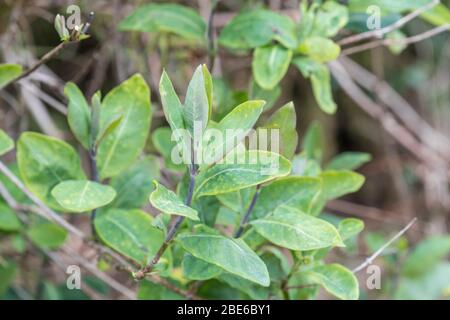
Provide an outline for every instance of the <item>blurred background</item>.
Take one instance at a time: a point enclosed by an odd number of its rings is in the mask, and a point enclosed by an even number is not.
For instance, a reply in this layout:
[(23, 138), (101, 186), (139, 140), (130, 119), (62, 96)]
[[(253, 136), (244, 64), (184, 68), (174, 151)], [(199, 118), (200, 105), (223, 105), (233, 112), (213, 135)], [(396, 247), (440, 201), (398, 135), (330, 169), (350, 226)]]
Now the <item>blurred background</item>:
[[(432, 242), (439, 235), (448, 235), (450, 224), (450, 33), (446, 31), (399, 48), (379, 46), (340, 58), (339, 65), (346, 69), (345, 78), (339, 69), (331, 67), (333, 96), (339, 108), (334, 115), (328, 115), (318, 108), (310, 84), (295, 67), (291, 66), (281, 83), (281, 91), (270, 98), (273, 105), (267, 115), (291, 100), (295, 103), (298, 120), (297, 127), (301, 142), (310, 124), (317, 120), (322, 131), (323, 164), (342, 152), (354, 151), (370, 153), (372, 159), (357, 170), (367, 178), (360, 192), (329, 203), (326, 211), (333, 217), (357, 217), (365, 222), (366, 229), (355, 243), (344, 251), (339, 251), (331, 258), (347, 265), (355, 265), (373, 252), (416, 216), (419, 221), (377, 260), (383, 271), (381, 290), (363, 290), (362, 298), (450, 299), (450, 264), (448, 260), (448, 238), (443, 242)], [(114, 0), (110, 1), (40, 0), (0, 0), (0, 63), (18, 63), (28, 67), (61, 42), (53, 25), (56, 13), (64, 14), (68, 5), (79, 5), (84, 20), (91, 11), (96, 15), (89, 31), (90, 38), (67, 48), (19, 84), (0, 90), (0, 127), (16, 140), (24, 130), (35, 130), (74, 142), (64, 116), (66, 101), (63, 93), (64, 83), (74, 81), (89, 99), (97, 89), (106, 92), (136, 72), (140, 72), (151, 86), (153, 107), (152, 131), (165, 123), (158, 97), (158, 81), (163, 68), (167, 69), (179, 92), (185, 92), (188, 79), (197, 65), (207, 62), (207, 47), (172, 36), (161, 37), (144, 33), (118, 31), (117, 24), (138, 6), (151, 1)], [(32, 250), (12, 253), (9, 235), (0, 233), (0, 258), (15, 256), (20, 263), (20, 277), (10, 286), (0, 272), (0, 296), (7, 298), (94, 298), (99, 295), (115, 297), (105, 285), (93, 277), (90, 292), (73, 293), (63, 289), (65, 274), (50, 262), (34, 255)], [(225, 88), (215, 105), (217, 109), (244, 98), (252, 78), (251, 53), (233, 53), (219, 46), (212, 72), (214, 77), (223, 81)], [(223, 0), (219, 2), (214, 15), (213, 31), (216, 35), (228, 23), (235, 13), (247, 7), (264, 6), (287, 15), (296, 20), (301, 19), (298, 10), (299, 1), (270, 0), (266, 1)], [(421, 246), (416, 261), (436, 260), (421, 277), (409, 277), (401, 274), (399, 265)], [(434, 27), (428, 22), (417, 17), (400, 29), (404, 36), (420, 34)], [(349, 23), (336, 38), (342, 38), (352, 33), (365, 31), (365, 20), (357, 13), (351, 13)], [(208, 21), (212, 3), (207, 0), (153, 1), (181, 3), (195, 9)], [(389, 15), (391, 23), (407, 14), (402, 12)], [(3, 159), (14, 168), (14, 154), (10, 153)], [(146, 151), (158, 153), (150, 140)], [(363, 282), (368, 275), (363, 272), (360, 276)], [(441, 1), (444, 6), (449, 7), (449, 1)], [(303, 150), (300, 142), (297, 152)]]

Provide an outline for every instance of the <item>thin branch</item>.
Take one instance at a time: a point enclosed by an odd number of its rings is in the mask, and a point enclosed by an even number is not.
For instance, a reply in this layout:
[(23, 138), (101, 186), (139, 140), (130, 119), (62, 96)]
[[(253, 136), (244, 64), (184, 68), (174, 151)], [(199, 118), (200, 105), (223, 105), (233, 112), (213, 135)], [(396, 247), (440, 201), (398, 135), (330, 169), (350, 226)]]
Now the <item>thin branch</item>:
[(353, 273), (356, 273), (364, 269), (369, 265), (371, 265), (376, 258), (388, 247), (404, 234), (407, 230), (411, 228), (413, 224), (417, 221), (417, 218), (415, 218), (410, 222), (401, 230), (393, 237), (381, 247), (373, 254), (369, 257), (361, 264), (352, 270)]
[(201, 300), (201, 298), (196, 295), (192, 292), (190, 291), (184, 290), (174, 285), (165, 279), (155, 275), (153, 275), (150, 279), (151, 281), (164, 286), (165, 287), (178, 294), (188, 299), (197, 300)]
[(380, 29), (373, 30), (358, 34), (347, 37), (338, 41), (338, 43), (340, 46), (360, 41), (374, 37), (381, 38), (385, 34), (393, 31), (400, 28), (423, 13), (427, 11), (435, 6), (441, 2), (438, 0), (434, 0), (429, 3), (413, 11), (407, 15), (398, 20), (394, 23), (390, 25)]
[(257, 185), (255, 194), (254, 194), (250, 204), (248, 208), (246, 213), (242, 219), (239, 227), (235, 234), (234, 238), (239, 238), (242, 234), (246, 225), (249, 219), (254, 207), (259, 196), (260, 192), (261, 185)]
[(346, 56), (350, 55), (375, 48), (380, 46), (401, 45), (407, 45), (425, 40), (443, 32), (449, 30), (449, 25), (447, 24), (432, 29), (427, 31), (404, 39), (383, 39), (370, 42), (366, 43), (346, 49), (342, 51), (340, 56)]

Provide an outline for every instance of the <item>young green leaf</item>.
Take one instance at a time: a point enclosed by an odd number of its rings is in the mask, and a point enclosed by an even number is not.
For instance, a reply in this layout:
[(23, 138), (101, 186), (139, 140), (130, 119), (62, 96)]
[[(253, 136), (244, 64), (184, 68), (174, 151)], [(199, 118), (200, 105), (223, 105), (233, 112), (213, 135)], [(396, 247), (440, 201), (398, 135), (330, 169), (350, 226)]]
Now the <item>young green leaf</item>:
[(183, 116), (183, 106), (180, 101), (175, 91), (171, 81), (166, 72), (163, 71), (160, 81), (159, 88), (161, 99), (162, 105), (166, 119), (170, 126), (173, 132), (176, 133), (186, 128), (185, 127)]
[[(152, 226), (152, 217), (148, 214), (138, 209), (130, 210), (111, 209), (105, 212), (101, 212), (94, 221), (96, 231), (101, 240), (118, 252), (142, 265), (146, 264), (149, 259), (151, 259), (164, 241), (164, 235), (162, 231)], [(163, 262), (164, 258), (160, 261)]]
[(0, 64), (0, 89), (7, 85), (10, 82), (16, 78), (22, 73), (23, 69), (21, 65), (15, 64)]
[(333, 225), (325, 221), (306, 214), (297, 209), (286, 206), (280, 206), (273, 214), (261, 219), (252, 221), (251, 224), (259, 234), (276, 245), (294, 250), (312, 250), (336, 246), (342, 246), (343, 244), (338, 232)]
[(13, 210), (9, 208), (6, 204), (0, 202), (0, 230), (3, 231), (9, 232), (13, 231), (17, 231), (21, 228), (21, 224), (20, 221)]
[(0, 157), (14, 148), (14, 142), (1, 128), (0, 131)]
[(126, 31), (159, 32), (166, 32), (173, 33), (184, 38), (193, 40), (204, 41), (205, 37), (206, 27), (205, 23), (201, 16), (194, 10), (188, 7), (177, 4), (149, 4), (139, 7), (126, 18), (119, 23), (119, 30)]
[(195, 257), (215, 265), (228, 272), (239, 276), (243, 278), (266, 287), (270, 284), (269, 274), (263, 261), (240, 239), (233, 239), (227, 238), (221, 235), (201, 234), (182, 234), (177, 237), (178, 241), (183, 248)]
[(152, 181), (154, 180), (158, 180), (160, 176), (160, 166), (158, 160), (155, 156), (150, 155), (139, 160), (130, 167), (111, 179), (110, 184), (116, 191), (117, 195), (113, 201), (108, 206), (108, 208), (119, 208), (126, 209), (141, 208), (148, 200), (150, 194), (154, 187)]
[(203, 76), (205, 84), (205, 89), (207, 97), (209, 110), (208, 117), (208, 119), (210, 119), (212, 114), (213, 96), (213, 90), (214, 92), (213, 86), (213, 82), (212, 77), (206, 65), (204, 64), (203, 63), (202, 68)]
[(40, 248), (53, 250), (59, 248), (65, 241), (67, 237), (67, 231), (59, 225), (53, 223), (47, 222), (42, 222), (44, 223), (35, 224), (30, 227), (27, 231), (27, 235), (34, 244)]
[(365, 180), (364, 176), (354, 172), (348, 171), (326, 171), (320, 174), (320, 178), (322, 178), (322, 182), (323, 190), (322, 194), (325, 199), (328, 200), (334, 199), (349, 193), (355, 192), (359, 190), (363, 184)]
[(243, 12), (234, 17), (221, 31), (219, 39), (219, 43), (223, 46), (232, 49), (250, 49), (255, 48), (269, 44), (273, 39), (288, 48), (294, 49), (297, 45), (295, 34), (295, 24), (290, 18), (269, 10), (258, 9)]
[(123, 116), (122, 115), (118, 115), (114, 118), (110, 119), (110, 122), (105, 124), (103, 127), (99, 128), (99, 130), (97, 136), (95, 140), (94, 148), (97, 149), (99, 144), (110, 134), (114, 132), (114, 131), (120, 124), (123, 118)]
[(24, 132), (18, 140), (17, 149), (17, 157), (18, 167), (25, 186), (47, 205), (56, 210), (64, 210), (53, 197), (50, 191), (59, 183), (66, 180), (81, 180), (86, 179), (85, 175), (81, 167), (80, 159), (73, 147), (60, 140), (37, 133), (31, 132)]
[(249, 188), (241, 189), (234, 192), (220, 194), (216, 196), (219, 201), (225, 206), (229, 208), (235, 212), (242, 214), (244, 214), (248, 208), (256, 190), (254, 186)]
[(338, 226), (338, 230), (342, 240), (346, 240), (356, 235), (361, 232), (364, 228), (364, 223), (362, 220), (354, 218), (347, 218), (340, 221)]
[(255, 48), (252, 65), (253, 74), (256, 82), (264, 89), (269, 90), (273, 89), (281, 80), (287, 72), (293, 53), (293, 51), (279, 45), (270, 45), (266, 46)]
[(327, 170), (354, 170), (371, 160), (371, 155), (367, 153), (359, 152), (343, 152), (335, 157), (330, 161), (326, 167)]
[(311, 210), (315, 199), (320, 195), (322, 184), (320, 178), (300, 177), (284, 177), (277, 180), (267, 186), (264, 186), (261, 191), (257, 201), (253, 209), (253, 213), (255, 217), (264, 217), (278, 208), (283, 205), (290, 206), (308, 214)]
[(216, 277), (222, 273), (222, 269), (215, 265), (207, 262), (203, 260), (197, 258), (190, 254), (185, 254), (182, 263), (183, 275), (187, 278), (191, 280), (207, 280)]
[(110, 203), (116, 197), (116, 192), (112, 187), (94, 182), (85, 180), (68, 180), (60, 183), (52, 189), (51, 193), (61, 207), (70, 212), (77, 212), (75, 213), (87, 212), (106, 205)]
[(199, 220), (197, 211), (186, 205), (183, 202), (174, 192), (168, 189), (154, 180), (155, 190), (151, 194), (149, 199), (152, 205), (157, 209), (164, 213), (171, 215), (177, 215), (186, 217), (193, 220)]
[(273, 88), (269, 90), (264, 89), (258, 85), (257, 81), (252, 81), (251, 94), (251, 99), (255, 100), (262, 100), (266, 102), (266, 103), (263, 110), (264, 111), (270, 110), (275, 104), (281, 95), (281, 89), (280, 85), (278, 85)]
[(72, 132), (85, 149), (89, 149), (89, 141), (91, 122), (91, 112), (88, 104), (83, 94), (76, 84), (70, 82), (65, 85), (64, 92), (67, 97), (68, 101), (68, 112), (67, 116), (68, 122)]
[(151, 119), (150, 92), (148, 87), (145, 81), (141, 75), (134, 75), (115, 88), (106, 95), (102, 103), (102, 107), (100, 117), (100, 128), (106, 128), (115, 119), (119, 116), (123, 117), (116, 129), (111, 133), (106, 136), (100, 144), (97, 153), (97, 163), (99, 170), (101, 179), (109, 178), (119, 173), (131, 165), (141, 152), (145, 144), (149, 132)]
[(320, 165), (316, 160), (308, 158), (305, 153), (300, 153), (302, 154), (295, 155), (291, 161), (292, 161), (292, 171), (291, 175), (297, 176), (310, 177), (317, 177), (321, 172), (322, 171)]
[(349, 300), (357, 300), (359, 297), (359, 288), (358, 281), (354, 274), (349, 270), (341, 265), (337, 264), (330, 264), (328, 265), (324, 265), (312, 268), (305, 272), (308, 277), (308, 279), (314, 283), (321, 285), (326, 291), (340, 299)]
[[(265, 151), (256, 150), (253, 150), (233, 155), (233, 158), (225, 159), (224, 163), (218, 163), (198, 174), (195, 192), (195, 197), (199, 197), (207, 195), (215, 195), (234, 191), (266, 182), (289, 174), (291, 167), (290, 162), (279, 154)], [(236, 155), (238, 159), (233, 159)]]
[(316, 62), (323, 63), (335, 60), (339, 56), (340, 52), (340, 47), (330, 39), (319, 37), (311, 37), (306, 39), (299, 45), (298, 49), (299, 53), (303, 54), (307, 56)]
[[(185, 169), (185, 165), (183, 163), (175, 164), (172, 159), (172, 153), (180, 150), (178, 147), (176, 142), (172, 140), (172, 132), (171, 128), (167, 127), (160, 127), (153, 131), (151, 136), (153, 144), (157, 151), (163, 156), (166, 168), (172, 170), (178, 171), (182, 171)], [(180, 157), (181, 159), (181, 152)]]

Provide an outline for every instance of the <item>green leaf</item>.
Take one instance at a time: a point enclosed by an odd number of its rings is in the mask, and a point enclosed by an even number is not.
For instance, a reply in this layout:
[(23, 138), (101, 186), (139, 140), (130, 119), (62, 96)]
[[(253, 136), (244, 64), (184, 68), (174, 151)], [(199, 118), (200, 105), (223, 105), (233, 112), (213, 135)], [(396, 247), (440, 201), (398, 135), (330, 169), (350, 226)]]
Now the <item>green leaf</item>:
[(186, 94), (183, 111), (183, 116), (185, 125), (192, 137), (201, 138), (197, 136), (201, 131), (205, 129), (208, 123), (210, 111), (209, 104), (208, 95), (206, 91), (206, 84), (203, 71), (203, 68), (200, 64), (195, 71), (189, 83)]
[(305, 213), (310, 213), (315, 199), (317, 199), (321, 191), (321, 180), (317, 178), (303, 177), (286, 177), (277, 180), (267, 186), (264, 186), (261, 191), (253, 210), (253, 215), (256, 217), (264, 217), (278, 208), (283, 205), (289, 206), (297, 209)]
[(319, 163), (321, 161), (324, 147), (324, 141), (323, 132), (319, 122), (313, 121), (309, 126), (303, 140), (302, 146), (306, 156), (306, 158), (315, 160)]
[(340, 221), (338, 226), (338, 230), (342, 240), (346, 240), (356, 235), (361, 232), (364, 228), (364, 223), (362, 220), (354, 218), (347, 218)]
[(58, 248), (64, 243), (66, 239), (68, 234), (66, 230), (60, 226), (56, 224), (48, 222), (42, 222), (44, 223), (33, 224), (27, 231), (27, 235), (34, 244), (40, 248), (53, 250)]
[(164, 213), (171, 215), (177, 215), (186, 217), (193, 220), (199, 220), (197, 211), (186, 205), (183, 202), (174, 192), (168, 189), (154, 180), (155, 190), (151, 194), (149, 199), (152, 205), (157, 209)]
[[(280, 151), (279, 153), (289, 159), (293, 158), (298, 142), (298, 134), (296, 129), (297, 119), (294, 104), (290, 102), (280, 108), (267, 120), (262, 124), (261, 128), (272, 130), (278, 130), (279, 144)], [(268, 134), (270, 135), (270, 131)]]
[(292, 171), (291, 175), (297, 176), (312, 177), (316, 177), (320, 174), (321, 170), (320, 164), (315, 160), (307, 158), (305, 154), (306, 153), (302, 153), (297, 155), (293, 157), (292, 162)]
[(352, 272), (346, 268), (338, 264), (331, 264), (327, 265), (324, 265), (312, 268), (305, 273), (311, 282), (321, 285), (326, 291), (340, 299), (349, 300), (357, 300), (359, 297), (359, 289), (358, 280)]
[(146, 280), (141, 280), (139, 288), (137, 295), (138, 300), (182, 300), (186, 298), (168, 289), (162, 285)]
[(151, 155), (139, 160), (130, 167), (111, 179), (110, 186), (116, 190), (117, 194), (116, 198), (107, 206), (110, 208), (120, 208), (125, 209), (140, 208), (147, 203), (149, 195), (154, 188), (152, 180), (158, 180), (160, 176), (160, 166), (157, 158)]
[(63, 141), (37, 133), (31, 132), (24, 132), (18, 141), (17, 148), (17, 160), (20, 173), (25, 186), (47, 205), (56, 210), (64, 210), (51, 195), (51, 190), (59, 183), (66, 180), (82, 180), (86, 178), (81, 166), (78, 154), (73, 147)]
[(212, 129), (206, 131), (203, 139), (203, 162), (206, 164), (211, 164), (217, 162), (225, 156), (241, 142), (249, 133), (263, 111), (264, 101), (257, 100), (255, 101), (247, 101), (237, 106), (229, 113)]
[(404, 12), (410, 10), (414, 10), (424, 6), (431, 2), (430, 0), (398, 0), (394, 1), (386, 0), (349, 0), (349, 10), (356, 12), (365, 12), (369, 6), (375, 6), (379, 7), (382, 11), (386, 12)]
[(275, 244), (293, 250), (312, 250), (336, 246), (343, 246), (342, 241), (337, 230), (331, 224), (327, 222), (304, 213), (297, 209), (286, 206), (280, 206), (273, 214), (261, 219), (252, 221), (251, 224), (260, 235)]
[(322, 110), (327, 113), (332, 114), (336, 111), (337, 107), (333, 99), (332, 94), (331, 84), (330, 73), (328, 69), (325, 65), (317, 63), (315, 61), (305, 57), (298, 57), (292, 60), (292, 62), (302, 73), (304, 77), (309, 78), (310, 76), (313, 89), (313, 93), (316, 100)]
[(314, 61), (319, 63), (323, 63), (335, 60), (339, 56), (340, 52), (340, 47), (330, 39), (319, 37), (311, 37), (306, 39), (299, 45), (298, 49), (299, 53), (306, 55)]
[[(146, 264), (153, 256), (162, 244), (164, 240), (164, 235), (162, 231), (152, 226), (152, 217), (148, 214), (138, 209), (130, 210), (111, 209), (98, 215), (94, 221), (96, 231), (101, 240), (109, 246), (123, 255), (133, 260), (142, 265)], [(161, 261), (164, 262), (164, 255)]]
[(225, 159), (224, 163), (219, 163), (199, 173), (197, 177), (196, 188), (194, 194), (195, 198), (207, 195), (215, 195), (234, 191), (252, 186), (275, 179), (275, 178), (288, 175), (291, 168), (290, 162), (286, 159), (278, 154), (265, 151), (253, 150), (237, 154), (238, 159), (232, 158)]
[(0, 203), (0, 230), (3, 231), (11, 232), (12, 231), (16, 231), (20, 230), (21, 226), (20, 220), (19, 220), (14, 211), (5, 204), (1, 202)]
[[(163, 156), (167, 169), (178, 171), (186, 169), (184, 163), (176, 164), (172, 161), (172, 152), (178, 151), (180, 150), (177, 146), (176, 142), (172, 140), (172, 131), (169, 127), (160, 127), (153, 131), (151, 136), (153, 144), (157, 151)], [(175, 138), (174, 134), (173, 138)], [(180, 156), (181, 159), (181, 153)]]
[(263, 110), (264, 111), (270, 110), (275, 104), (279, 98), (281, 94), (281, 89), (280, 85), (278, 85), (273, 88), (269, 90), (264, 89), (258, 85), (256, 81), (252, 81), (251, 95), (251, 99), (262, 100), (266, 102), (266, 103)]
[(353, 170), (370, 161), (371, 159), (371, 155), (367, 153), (359, 152), (343, 152), (335, 157), (330, 161), (326, 167), (327, 170)]
[(14, 142), (1, 128), (0, 131), (0, 157), (14, 148)]
[(88, 104), (83, 94), (76, 84), (70, 82), (65, 85), (64, 92), (68, 99), (68, 112), (67, 116), (69, 125), (73, 133), (77, 139), (83, 146), (85, 149), (89, 149), (89, 143), (91, 120), (91, 112)]
[(68, 180), (58, 184), (52, 189), (51, 193), (57, 201), (66, 211), (79, 213), (91, 211), (97, 208), (102, 207), (110, 203), (116, 197), (116, 192), (112, 187), (91, 181), (83, 180)]
[(99, 146), (97, 154), (97, 163), (101, 179), (111, 177), (121, 172), (133, 163), (143, 149), (149, 132), (151, 119), (150, 96), (150, 91), (145, 81), (141, 75), (135, 75), (130, 78), (109, 92), (103, 100), (100, 119), (100, 128), (104, 128), (120, 115), (122, 118), (119, 125), (113, 132), (106, 136)]
[[(314, 12), (315, 8), (314, 8), (313, 4), (308, 11), (302, 14), (302, 18), (306, 15), (311, 17), (309, 22), (310, 22), (309, 28), (307, 33), (303, 33), (304, 36), (319, 36), (329, 38), (334, 36), (338, 33), (340, 29), (347, 25), (349, 18), (348, 10), (346, 6), (340, 4), (335, 1), (326, 1)], [(305, 29), (305, 25), (301, 23), (299, 27)]]
[(132, 14), (120, 22), (119, 26), (119, 30), (126, 31), (159, 32), (164, 32), (173, 33), (184, 38), (189, 39), (204, 41), (205, 37), (206, 27), (205, 23), (200, 15), (194, 10), (188, 7), (176, 4), (148, 4), (140, 7), (133, 11)]
[(20, 76), (23, 70), (22, 66), (17, 64), (0, 64), (0, 89), (7, 85), (10, 82), (19, 76)]
[(426, 21), (432, 24), (439, 26), (447, 24), (450, 22), (450, 10), (443, 4), (441, 3), (421, 14), (421, 18)]
[(253, 74), (256, 82), (263, 88), (267, 90), (273, 89), (281, 80), (287, 72), (293, 53), (293, 51), (279, 45), (269, 45), (267, 46), (259, 47), (255, 49), (252, 64)]
[(213, 82), (212, 77), (206, 65), (204, 64), (203, 63), (202, 68), (203, 75), (205, 86), (205, 91), (207, 96), (208, 102), (209, 111), (208, 115), (208, 119), (210, 119), (212, 114), (213, 98), (213, 90), (214, 92), (213, 86)]
[(95, 138), (95, 148), (97, 148), (100, 143), (110, 134), (114, 132), (114, 130), (118, 127), (121, 122), (123, 118), (122, 115), (117, 115), (117, 116), (111, 119), (109, 123), (104, 124), (103, 127), (99, 128), (100, 129), (96, 137)]
[(288, 48), (294, 49), (296, 47), (295, 24), (291, 19), (287, 17), (269, 10), (258, 9), (243, 12), (234, 17), (222, 30), (219, 37), (219, 43), (223, 46), (232, 49), (250, 49), (260, 47), (269, 44), (273, 39)]
[(7, 262), (0, 263), (0, 297), (2, 297), (7, 291), (10, 285), (14, 280), (16, 276), (17, 272), (17, 268), (15, 263), (11, 261), (7, 261)]
[(270, 280), (267, 269), (263, 261), (240, 239), (231, 239), (220, 235), (202, 234), (180, 234), (177, 238), (181, 246), (187, 251), (195, 257), (217, 266), (232, 274), (238, 275), (243, 278), (263, 286), (269, 286)]
[(209, 263), (197, 258), (190, 254), (185, 254), (182, 263), (183, 275), (187, 278), (191, 280), (206, 280), (217, 277), (218, 275), (222, 273), (222, 269), (213, 264)]
[(242, 214), (244, 214), (248, 208), (256, 190), (253, 186), (249, 188), (241, 189), (237, 191), (228, 193), (220, 194), (216, 196), (221, 203), (235, 212)]
[(241, 277), (228, 273), (221, 273), (217, 278), (217, 279), (233, 288), (245, 293), (250, 299), (259, 300), (263, 300), (268, 298), (269, 292), (269, 288), (263, 287)]
[(449, 255), (450, 251), (450, 236), (433, 236), (426, 239), (419, 243), (406, 260), (403, 267), (402, 273), (408, 277), (417, 277), (422, 275), (429, 271), (443, 259)]
[(364, 176), (354, 172), (348, 171), (326, 171), (320, 174), (320, 176), (322, 179), (323, 192), (322, 193), (323, 197), (327, 200), (335, 199), (349, 193), (355, 192), (359, 190), (363, 184), (365, 180)]

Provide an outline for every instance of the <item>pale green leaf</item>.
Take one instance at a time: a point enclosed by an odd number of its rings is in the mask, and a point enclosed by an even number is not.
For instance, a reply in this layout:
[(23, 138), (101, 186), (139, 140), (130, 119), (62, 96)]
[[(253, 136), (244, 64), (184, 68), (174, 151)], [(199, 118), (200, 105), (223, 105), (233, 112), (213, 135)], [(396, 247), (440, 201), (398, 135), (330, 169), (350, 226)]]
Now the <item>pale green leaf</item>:
[(222, 273), (222, 269), (215, 265), (207, 262), (203, 260), (197, 258), (190, 254), (185, 254), (182, 263), (183, 275), (187, 278), (191, 280), (207, 280), (216, 277)]
[(56, 249), (62, 245), (65, 241), (68, 234), (66, 230), (60, 226), (56, 224), (48, 222), (42, 222), (44, 223), (35, 224), (30, 227), (27, 231), (27, 235), (34, 244), (39, 247), (45, 249)]
[(14, 280), (17, 274), (17, 267), (15, 263), (11, 261), (7, 261), (0, 264), (0, 297), (2, 297), (7, 291), (10, 285)]
[(287, 72), (293, 53), (292, 51), (280, 45), (270, 45), (266, 46), (255, 48), (252, 65), (253, 74), (256, 82), (263, 88), (267, 90), (273, 89), (281, 80)]
[(72, 132), (85, 149), (89, 149), (89, 143), (91, 120), (91, 112), (88, 104), (83, 94), (80, 90), (75, 83), (70, 82), (65, 85), (64, 92), (67, 97), (68, 101), (67, 119)]
[(150, 201), (153, 206), (157, 209), (164, 213), (171, 215), (177, 215), (186, 217), (193, 220), (199, 220), (197, 211), (186, 205), (183, 202), (178, 196), (178, 195), (164, 186), (160, 184), (156, 181), (154, 181), (155, 186), (155, 190), (151, 193), (150, 197)]
[(320, 174), (320, 178), (322, 178), (322, 182), (323, 190), (322, 194), (325, 199), (328, 200), (334, 199), (349, 193), (355, 192), (359, 190), (363, 184), (365, 180), (364, 176), (354, 172), (343, 170), (345, 171), (326, 171)]
[[(195, 197), (199, 197), (207, 195), (214, 195), (231, 192), (266, 182), (289, 174), (291, 167), (290, 162), (279, 154), (264, 151), (254, 150), (243, 152), (232, 156), (228, 155), (225, 159), (224, 163), (218, 163), (198, 174), (195, 192)], [(237, 156), (237, 160), (234, 156)]]
[(269, 292), (269, 288), (263, 287), (250, 281), (238, 276), (225, 272), (218, 275), (217, 279), (222, 282), (225, 283), (231, 287), (236, 289), (246, 294), (250, 299), (259, 300), (263, 300), (268, 298)]
[(314, 61), (319, 63), (323, 63), (335, 60), (339, 56), (340, 52), (340, 47), (330, 39), (319, 37), (311, 37), (306, 39), (299, 45), (298, 49), (299, 53), (306, 55)]
[(0, 157), (14, 148), (14, 142), (1, 128), (0, 131)]
[(354, 218), (347, 218), (340, 221), (338, 226), (338, 230), (342, 240), (346, 240), (356, 235), (361, 232), (364, 228), (364, 223), (362, 220)]
[(319, 122), (313, 121), (309, 126), (304, 136), (303, 140), (302, 145), (306, 158), (314, 160), (320, 163), (322, 159), (322, 157), (324, 146), (324, 140), (323, 131)]
[(205, 37), (206, 27), (205, 23), (200, 15), (194, 10), (188, 7), (176, 4), (147, 4), (138, 8), (129, 16), (120, 22), (119, 29), (125, 31), (160, 32), (164, 32), (173, 33), (184, 38), (204, 41)]
[(240, 239), (231, 239), (220, 235), (202, 234), (182, 234), (177, 237), (178, 241), (183, 248), (195, 257), (217, 266), (226, 271), (263, 286), (268, 286), (270, 282), (268, 271), (263, 261)]
[(342, 241), (337, 230), (329, 223), (325, 221), (306, 214), (297, 209), (286, 206), (281, 206), (276, 209), (274, 213), (264, 218), (252, 221), (251, 224), (260, 235), (275, 244), (293, 250), (312, 250), (336, 246), (342, 246)]
[(116, 129), (111, 133), (106, 136), (100, 144), (97, 153), (97, 163), (101, 179), (103, 179), (114, 176), (131, 165), (141, 152), (145, 144), (149, 132), (151, 119), (150, 96), (150, 91), (145, 81), (141, 75), (134, 75), (112, 90), (107, 94), (102, 103), (100, 122), (100, 128), (104, 127), (119, 116), (123, 117)]
[(17, 161), (21, 177), (26, 187), (47, 205), (56, 210), (64, 210), (51, 195), (51, 190), (59, 183), (66, 180), (82, 180), (86, 178), (81, 166), (80, 159), (74, 148), (63, 141), (37, 133), (31, 132), (26, 132), (21, 135), (17, 145)]
[(110, 203), (116, 197), (116, 192), (112, 187), (91, 181), (83, 180), (68, 180), (58, 184), (52, 189), (51, 193), (61, 207), (70, 212), (77, 212), (75, 213), (87, 212), (106, 205)]
[(5, 204), (1, 202), (0, 203), (0, 230), (9, 232), (13, 231), (17, 231), (21, 228), (21, 224), (20, 221), (14, 211)]
[(10, 82), (19, 76), (20, 76), (23, 70), (22, 66), (17, 64), (0, 64), (0, 89), (7, 85)]
[(295, 24), (290, 18), (269, 10), (259, 9), (242, 12), (235, 17), (222, 29), (219, 38), (219, 42), (221, 45), (231, 49), (250, 49), (259, 47), (268, 44), (274, 40), (289, 48), (295, 48), (296, 44), (295, 29)]
[(371, 155), (367, 153), (359, 152), (343, 152), (335, 157), (330, 161), (326, 167), (327, 170), (353, 170), (370, 161), (371, 159)]
[[(162, 231), (152, 226), (152, 217), (148, 214), (138, 209), (130, 210), (111, 209), (98, 215), (95, 220), (95, 228), (98, 235), (103, 242), (118, 252), (142, 265), (146, 264), (153, 256), (162, 244), (164, 240), (164, 235)], [(163, 255), (161, 262), (165, 259)]]
[[(181, 150), (177, 147), (177, 143), (171, 139), (176, 137), (172, 132), (171, 128), (167, 127), (160, 127), (153, 131), (151, 136), (153, 144), (157, 151), (163, 156), (165, 163), (167, 169), (175, 170), (177, 171), (184, 170), (186, 166), (182, 162), (178, 164), (174, 163), (173, 153)], [(177, 153), (178, 155), (177, 159), (183, 160), (182, 159), (181, 153)]]
[(253, 186), (249, 188), (241, 189), (237, 191), (228, 193), (220, 194), (216, 196), (221, 203), (235, 212), (243, 214), (248, 208), (256, 190)]

